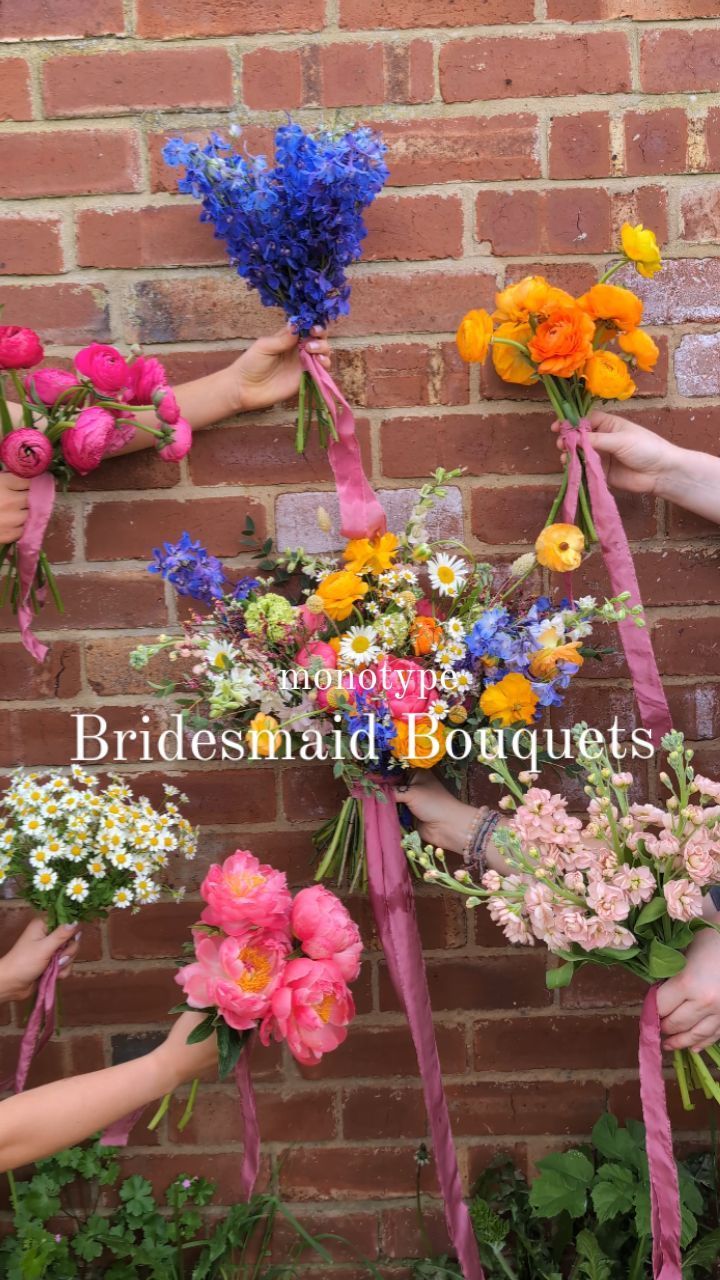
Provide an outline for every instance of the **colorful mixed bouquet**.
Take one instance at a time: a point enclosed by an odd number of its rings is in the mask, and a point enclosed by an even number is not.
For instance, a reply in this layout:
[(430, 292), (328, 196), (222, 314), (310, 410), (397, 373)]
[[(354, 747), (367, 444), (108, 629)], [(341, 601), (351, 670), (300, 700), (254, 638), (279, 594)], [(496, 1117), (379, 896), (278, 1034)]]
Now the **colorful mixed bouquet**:
[[(233, 587), (219, 561), (185, 535), (179, 544), (156, 551), (152, 571), (161, 573), (181, 595), (189, 595), (213, 607), (211, 615), (191, 618), (182, 637), (164, 637), (134, 650), (132, 665), (141, 669), (160, 652), (169, 653), (184, 674), (155, 688), (177, 698), (189, 727), (216, 728), (230, 757), (330, 759), (351, 793), (339, 814), (318, 835), (319, 879), (330, 875), (354, 887), (365, 884), (364, 836), (358, 794), (376, 791), (383, 782), (400, 782), (407, 770), (441, 763), (455, 770), (472, 748), (472, 732), (482, 724), (529, 725), (549, 706), (561, 704), (567, 687), (589, 653), (588, 642), (594, 618), (615, 621), (629, 612), (620, 598), (599, 604), (591, 596), (555, 607), (547, 597), (528, 598), (522, 588), (537, 564), (534, 554), (523, 556), (508, 570), (496, 573), (456, 542), (429, 542), (425, 521), (456, 472), (439, 471), (424, 489), (403, 533), (349, 541), (341, 560), (290, 552), (271, 560), (267, 546), (260, 567), (273, 570), (276, 578), (243, 578)], [(272, 588), (299, 575), (298, 603)], [(561, 564), (566, 565), (566, 533), (555, 536)]]
[[(179, 461), (191, 447), (191, 428), (181, 415), (162, 365), (155, 359), (139, 355), (128, 361), (114, 347), (96, 342), (76, 353), (73, 371), (46, 365), (22, 376), (20, 371), (32, 369), (45, 358), (40, 338), (31, 329), (5, 326), (0, 328), (0, 463), (4, 470), (31, 481), (30, 511), (25, 532), (17, 542), (0, 545), (0, 608), (9, 603), (20, 619), (23, 642), (40, 661), (46, 652), (29, 634), (29, 616), (37, 612), (48, 588), (60, 612), (63, 608), (57, 584), (42, 544), (53, 505), (56, 482), (65, 489), (75, 475), (83, 476), (96, 469), (104, 459), (116, 453), (140, 430), (154, 436), (161, 458), (171, 462)], [(14, 426), (7, 397), (6, 373), (22, 416), (22, 426)], [(135, 416), (148, 410), (163, 426), (153, 426)]]
[[(360, 257), (365, 231), (362, 214), (383, 188), (389, 174), (383, 159), (387, 147), (373, 130), (363, 127), (336, 134), (323, 130), (313, 134), (291, 121), (276, 129), (274, 166), (263, 156), (245, 157), (234, 150), (233, 146), (214, 133), (204, 147), (176, 138), (166, 144), (163, 154), (167, 164), (185, 167), (185, 176), (178, 181), (178, 190), (202, 201), (201, 220), (212, 222), (216, 236), (224, 241), (232, 265), (257, 293), (265, 306), (280, 307), (303, 339), (317, 326), (324, 327), (349, 311), (350, 288), (345, 269)], [(305, 370), (301, 383), (296, 445), (299, 452), (304, 450), (312, 420), (316, 416), (321, 444), (337, 438), (334, 412), (327, 410), (327, 384), (321, 385), (312, 367)]]
[[(417, 833), (405, 838), (406, 853), (425, 879), (465, 895), (470, 908), (486, 902), (491, 915), (511, 942), (530, 945), (540, 941), (563, 962), (546, 973), (550, 989), (567, 985), (582, 965), (623, 966), (650, 984), (682, 971), (686, 950), (698, 929), (718, 927), (703, 917), (703, 889), (720, 880), (720, 784), (695, 773), (682, 734), (673, 730), (662, 739), (670, 770), (659, 777), (668, 794), (664, 804), (631, 803), (632, 774), (618, 769), (599, 732), (579, 723), (573, 731), (577, 761), (585, 775), (588, 804), (585, 819), (568, 814), (567, 799), (536, 785), (536, 775), (521, 784), (491, 747), (482, 759), (492, 770), (490, 778), (508, 788), (500, 806), (513, 813), (506, 829), (497, 829), (494, 838), (508, 867), (504, 873), (489, 869), (476, 885), (466, 869), (450, 872), (443, 851), (422, 844)], [(691, 1110), (690, 1090), (697, 1089), (720, 1103), (720, 1087), (709, 1069), (720, 1064), (719, 1043), (701, 1052), (675, 1051), (674, 1061), (683, 1102)]]

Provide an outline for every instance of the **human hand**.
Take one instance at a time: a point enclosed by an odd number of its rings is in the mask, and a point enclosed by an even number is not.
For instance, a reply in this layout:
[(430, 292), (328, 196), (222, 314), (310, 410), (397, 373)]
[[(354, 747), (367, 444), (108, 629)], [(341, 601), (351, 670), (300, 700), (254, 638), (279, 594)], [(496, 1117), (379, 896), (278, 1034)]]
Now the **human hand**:
[(59, 976), (62, 980), (69, 975), (79, 947), (80, 935), (77, 924), (63, 925), (48, 933), (45, 921), (38, 916), (29, 923), (9, 952), (0, 959), (0, 1002), (25, 999), (32, 994), (35, 984), (56, 952), (61, 951)]
[[(287, 325), (270, 336), (258, 339), (234, 362), (233, 371), (238, 381), (238, 396), (240, 411), (254, 411), (266, 408), (295, 396), (298, 392), (302, 370), (299, 357), (299, 335)], [(330, 368), (330, 347), (325, 330), (315, 326), (306, 344), (309, 352), (317, 357), (325, 368)]]
[(9, 472), (2, 472), (0, 476), (0, 545), (17, 541), (24, 529), (28, 515), (30, 481)]
[(204, 1019), (206, 1015), (200, 1012), (184, 1012), (175, 1020), (166, 1039), (150, 1056), (155, 1059), (162, 1081), (162, 1092), (169, 1092), (186, 1082), (191, 1081), (205, 1072), (216, 1064), (218, 1055), (217, 1036), (213, 1034), (198, 1044), (187, 1044), (187, 1038)]
[(658, 1005), (665, 1048), (669, 1050), (690, 1049), (697, 1051), (715, 1043), (720, 1037), (720, 934), (708, 927), (697, 934), (687, 952), (685, 969), (662, 984), (658, 991)]
[(413, 775), (406, 787), (395, 788), (394, 795), (397, 802), (405, 804), (415, 818), (418, 831), (423, 841), (450, 852), (462, 853), (470, 833), (478, 810), (456, 798), (432, 772), (421, 771)]
[[(622, 417), (597, 410), (590, 414), (588, 420), (593, 431), (592, 442), (603, 461), (609, 483), (614, 487), (631, 493), (663, 496), (666, 478), (678, 465), (678, 459), (682, 450), (651, 431)], [(560, 435), (560, 424), (556, 421), (552, 426), (564, 464), (566, 455)]]

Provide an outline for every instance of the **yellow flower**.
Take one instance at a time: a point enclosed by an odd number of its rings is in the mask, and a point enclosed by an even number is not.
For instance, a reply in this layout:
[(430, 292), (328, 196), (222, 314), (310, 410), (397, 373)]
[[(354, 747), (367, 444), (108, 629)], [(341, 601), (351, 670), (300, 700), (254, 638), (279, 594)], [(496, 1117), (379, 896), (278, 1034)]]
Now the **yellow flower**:
[(596, 321), (605, 321), (607, 325), (614, 326), (620, 330), (629, 331), (638, 327), (642, 321), (643, 307), (642, 300), (630, 290), (621, 286), (603, 283), (599, 283), (578, 299), (578, 305)]
[(254, 755), (262, 757), (268, 757), (278, 750), (282, 742), (282, 734), (278, 732), (279, 728), (279, 723), (274, 717), (258, 712), (250, 723), (246, 736), (246, 740)]
[(510, 673), (497, 683), (486, 688), (480, 699), (480, 708), (484, 715), (493, 723), (499, 723), (503, 728), (518, 724), (530, 724), (534, 717), (538, 702), (538, 697), (533, 690), (531, 683), (524, 675), (517, 673)]
[(405, 761), (414, 768), (430, 768), (446, 755), (445, 739), (447, 734), (441, 722), (435, 723), (428, 717), (417, 717), (414, 722), (415, 748), (416, 752), (414, 756), (409, 755), (410, 745), (409, 739), (410, 733), (408, 720), (393, 720), (396, 732), (392, 744), (392, 753), (396, 759)]
[(634, 394), (636, 386), (631, 377), (627, 365), (617, 354), (604, 350), (595, 352), (587, 361), (581, 375), (592, 395), (604, 400), (626, 400)]
[(532, 655), (529, 670), (536, 679), (547, 680), (551, 679), (556, 675), (559, 662), (570, 663), (580, 667), (584, 660), (579, 651), (582, 641), (575, 641), (542, 648)]
[(396, 556), (399, 544), (396, 536), (391, 533), (386, 533), (373, 539), (364, 538), (350, 540), (344, 550), (343, 555), (349, 572), (356, 574), (367, 572), (377, 575), (390, 569), (393, 560)]
[(555, 523), (544, 528), (538, 536), (535, 546), (538, 562), (543, 566), (555, 572), (568, 572), (578, 568), (582, 560), (582, 555), (585, 545), (584, 537), (580, 529), (571, 524)]
[(639, 274), (645, 278), (651, 278), (662, 269), (662, 259), (655, 233), (641, 224), (634, 226), (626, 222), (621, 229), (621, 239), (623, 251), (626, 257), (634, 263)]
[(470, 311), (465, 315), (458, 328), (456, 336), (456, 342), (461, 358), (468, 363), (484, 363), (488, 353), (493, 331), (493, 320), (485, 309)]
[(526, 346), (531, 339), (533, 332), (529, 323), (504, 322), (497, 328), (492, 348), (492, 357), (495, 370), (504, 381), (521, 385), (530, 385), (538, 381), (538, 376), (528, 356), (527, 358), (515, 347), (500, 340), (508, 339)]
[(619, 334), (618, 341), (620, 348), (634, 359), (638, 368), (645, 372), (652, 372), (659, 357), (659, 348), (651, 337), (643, 329), (634, 329), (627, 333)]
[(321, 598), (326, 615), (335, 621), (343, 621), (349, 617), (356, 602), (366, 595), (369, 589), (367, 584), (355, 574), (347, 570), (340, 570), (330, 574), (318, 584), (315, 594)]

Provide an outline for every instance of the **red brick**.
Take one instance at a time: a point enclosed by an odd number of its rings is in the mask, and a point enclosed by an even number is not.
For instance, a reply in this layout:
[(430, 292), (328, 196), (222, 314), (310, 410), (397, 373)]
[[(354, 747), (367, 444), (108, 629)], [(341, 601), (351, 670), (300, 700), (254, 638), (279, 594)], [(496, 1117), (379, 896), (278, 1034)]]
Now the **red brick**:
[(165, 462), (152, 446), (125, 456), (118, 456), (104, 461), (102, 467), (85, 477), (76, 477), (71, 484), (72, 492), (110, 492), (121, 490), (171, 489), (179, 483), (180, 474), (179, 465)]
[(71, 642), (57, 642), (52, 645), (47, 659), (43, 665), (27, 662), (27, 653), (18, 642), (8, 642), (0, 645), (0, 669), (2, 676), (1, 701), (63, 699), (72, 698), (78, 694), (81, 686), (80, 671), (80, 654), (78, 646)]
[(717, 17), (716, 0), (665, 0), (660, 12), (654, 0), (548, 0), (548, 18), (581, 22), (630, 18), (636, 21), (656, 22), (662, 20)]
[(629, 91), (631, 84), (628, 42), (624, 34), (610, 31), (576, 34), (481, 37), (465, 40), (450, 41), (443, 46), (440, 57), (441, 92), (445, 102), (457, 102), (506, 98), (550, 97), (589, 93), (613, 93)]
[(607, 177), (612, 171), (612, 165), (609, 114), (602, 111), (590, 111), (566, 116), (559, 116), (550, 121), (549, 150), (550, 178), (562, 180)]
[(280, 1190), (284, 1198), (297, 1201), (318, 1200), (388, 1199), (413, 1195), (415, 1182), (414, 1148), (411, 1142), (404, 1147), (382, 1147), (354, 1146), (346, 1142), (340, 1147), (292, 1147), (284, 1154), (280, 1168)]
[(118, 193), (138, 191), (140, 184), (137, 136), (132, 130), (109, 130), (83, 129), (46, 132), (17, 132), (0, 137), (0, 167), (3, 173), (4, 195), (8, 198)]
[(434, 53), (433, 45), (429, 41), (417, 39), (406, 44), (388, 43), (385, 47), (385, 60), (386, 100), (390, 102), (417, 104), (432, 100), (435, 94)]
[(720, 657), (718, 653), (718, 625), (716, 617), (680, 617), (659, 620), (653, 626), (652, 635), (659, 666), (664, 675), (720, 675)]
[(402, 1087), (380, 1088), (358, 1088), (350, 1085), (341, 1095), (343, 1137), (349, 1141), (367, 1139), (396, 1139), (411, 1138), (417, 1141), (427, 1135), (427, 1120), (421, 1087), (417, 1085), (413, 1088)]
[(530, 114), (492, 116), (443, 119), (441, 129), (435, 119), (382, 123), (382, 131), (389, 148), (387, 160), (390, 168), (390, 183), (396, 186), (471, 181), (499, 181), (515, 178), (531, 178), (539, 175), (538, 118)]
[(720, 688), (717, 684), (694, 682), (692, 686), (669, 686), (666, 690), (670, 706), (673, 726), (683, 732), (689, 740), (695, 741), (710, 740), (720, 737)]
[(58, 274), (64, 269), (61, 235), (62, 222), (60, 218), (52, 216), (45, 217), (37, 216), (30, 218), (18, 215), (8, 215), (0, 219), (0, 274), (27, 275)]
[(702, 188), (695, 187), (681, 194), (680, 217), (680, 227), (682, 238), (690, 242), (716, 244), (720, 238), (720, 183)]
[(21, 40), (75, 38), (124, 34), (125, 26), (122, 0), (97, 0), (90, 7), (82, 0), (64, 0), (60, 3), (50, 3), (46, 0), (3, 0), (2, 13), (2, 37), (6, 40)]
[[(431, 890), (429, 886), (419, 886), (414, 899), (421, 938), (424, 950), (452, 950), (466, 947), (468, 938), (468, 912), (463, 900), (459, 896)], [(374, 913), (367, 895), (358, 895), (345, 901), (360, 930), (366, 950), (381, 951)]]
[(425, 260), (462, 257), (463, 248), (463, 208), (459, 196), (424, 195), (414, 196), (387, 196), (377, 201), (368, 212), (366, 219), (368, 238), (364, 245), (363, 257), (368, 260)]
[[(256, 1089), (259, 1123), (263, 1142), (281, 1142), (312, 1143), (335, 1139), (339, 1136), (331, 1095), (327, 1091), (304, 1087), (275, 1085), (271, 1090)], [(207, 1146), (227, 1147), (232, 1142), (242, 1141), (243, 1130), (240, 1108), (235, 1093), (227, 1088), (221, 1092), (215, 1089), (204, 1089), (198, 1099), (190, 1123), (181, 1134), (176, 1127), (184, 1107), (178, 1103), (171, 1114), (170, 1141), (182, 1143), (198, 1143)], [(259, 1045), (252, 1056), (253, 1072), (267, 1050)]]
[(149, 905), (139, 914), (116, 911), (111, 914), (108, 923), (108, 940), (111, 957), (122, 960), (156, 959), (160, 958), (175, 959), (181, 954), (184, 944), (190, 939), (190, 929), (199, 919), (204, 903), (189, 900), (180, 902), (166, 902)]
[(624, 169), (629, 176), (652, 176), (658, 174), (685, 173), (688, 161), (688, 123), (685, 111), (681, 108), (668, 108), (660, 111), (642, 112), (629, 111), (624, 119), (626, 160)]
[[(545, 985), (545, 969), (546, 957), (538, 953), (529, 954), (518, 949), (513, 955), (484, 957), (480, 959), (459, 959), (431, 961), (427, 964), (428, 981), (433, 1009), (437, 1011), (470, 1009), (474, 1010), (543, 1007), (551, 1000)], [(396, 1010), (399, 1006), (388, 975), (382, 968), (380, 987), (381, 1009)]]
[[(706, 1100), (700, 1095), (694, 1094), (694, 1110), (690, 1112), (684, 1111), (675, 1078), (671, 1071), (666, 1078), (666, 1089), (669, 1114), (673, 1132), (679, 1129), (702, 1133), (704, 1138), (702, 1148), (707, 1150), (707, 1134), (715, 1123), (716, 1116), (715, 1103), (711, 1100)], [(642, 1111), (638, 1079), (630, 1081), (619, 1081), (611, 1085), (608, 1098), (608, 1108), (622, 1124), (630, 1118), (642, 1120)], [(674, 1144), (677, 1155), (681, 1155), (677, 1138)]]
[[(69, 708), (44, 708), (40, 710), (8, 710), (4, 717), (5, 734), (0, 743), (0, 764), (10, 766), (19, 761), (54, 766), (67, 765), (75, 756), (80, 730)], [(148, 729), (155, 736), (165, 725), (156, 709), (113, 704), (102, 709), (101, 713), (106, 723), (108, 745), (107, 762), (112, 765), (115, 756), (115, 733), (119, 731)], [(142, 741), (137, 734), (135, 740), (125, 738), (122, 755), (129, 763), (138, 763), (143, 753)], [(99, 745), (89, 737), (99, 726), (95, 720), (86, 724), (87, 754), (95, 756)], [(87, 708), (74, 708), (73, 711), (83, 711), (89, 714)], [(143, 723), (143, 713), (150, 718)]]
[(593, 1015), (587, 1018), (562, 1014), (521, 1019), (483, 1020), (474, 1025), (474, 1070), (485, 1072), (515, 1072), (519, 1067), (518, 1045), (522, 1039), (526, 1046), (522, 1058), (522, 1070), (527, 1071), (546, 1069), (565, 1071), (574, 1069), (601, 1070), (633, 1067), (637, 1060), (638, 1025), (636, 1016)]
[(397, 407), (445, 404), (467, 404), (469, 396), (469, 366), (460, 359), (455, 342), (446, 342), (436, 348), (420, 343), (396, 343), (379, 347), (367, 346), (333, 352), (337, 378), (354, 405), (373, 407)]
[(407, 29), (415, 27), (438, 28), (528, 22), (532, 21), (534, 13), (533, 0), (404, 0), (401, 6), (391, 0), (340, 0), (340, 26), (350, 29)]
[(670, 237), (667, 189), (653, 184), (648, 184), (628, 189), (620, 188), (612, 193), (613, 216), (616, 244), (620, 242), (620, 230), (623, 223), (627, 221), (634, 223), (640, 222), (654, 230), (659, 242), (664, 245)]
[(167, 617), (163, 595), (148, 574), (111, 573), (104, 571), (78, 574), (62, 573), (57, 576), (66, 612), (62, 615), (57, 615), (51, 605), (47, 605), (38, 630), (42, 630), (43, 623), (56, 629), (82, 630), (115, 627), (122, 629), (143, 625), (152, 627), (166, 625)]
[(497, 1084), (473, 1080), (467, 1084), (450, 1084), (447, 1089), (452, 1124), (467, 1135), (582, 1134), (590, 1129), (604, 1108), (605, 1092), (602, 1084), (585, 1080), (574, 1089), (565, 1081), (512, 1082)]
[(493, 299), (494, 278), (479, 271), (463, 273), (444, 270), (436, 273), (419, 272), (413, 275), (356, 275), (354, 280), (350, 315), (338, 325), (338, 333), (350, 335), (371, 333), (380, 334), (402, 332), (435, 332), (454, 333), (459, 319), (470, 307), (487, 305)]
[(297, 50), (256, 49), (243, 58), (243, 99), (248, 108), (260, 110), (295, 109), (303, 105), (303, 79), (301, 53)]
[[(206, 765), (180, 772), (173, 768), (173, 784), (188, 794), (190, 802), (183, 810), (192, 823), (207, 823), (211, 825), (237, 824), (241, 829), (244, 824), (256, 823), (272, 825), (276, 818), (276, 765), (262, 765), (250, 769), (235, 765), (232, 769)], [(162, 793), (161, 783), (167, 780), (166, 774), (147, 784), (149, 797), (159, 799)]]
[[(238, 483), (245, 485), (275, 484), (281, 476), (285, 483), (299, 483), (308, 488), (331, 477), (326, 451), (322, 450), (314, 437), (305, 453), (300, 456), (295, 449), (295, 424), (289, 421), (285, 424), (266, 424), (260, 419), (255, 422), (222, 428), (222, 466), (218, 465), (218, 440), (210, 433), (197, 435), (190, 458), (191, 473), (195, 484), (208, 485)], [(369, 465), (370, 447), (367, 423), (359, 422), (358, 435), (365, 460)]]
[(712, 172), (717, 172), (720, 168), (720, 107), (710, 107), (707, 113), (705, 128), (705, 141), (707, 152), (707, 168)]
[(380, 44), (342, 43), (321, 46), (319, 51), (321, 84), (320, 100), (325, 107), (340, 107), (378, 105), (383, 104), (385, 93), (384, 47)]
[(658, 28), (642, 34), (640, 48), (640, 69), (641, 87), (644, 92), (665, 94), (679, 92), (711, 92), (720, 90), (720, 31), (715, 27), (674, 28)]
[(187, 37), (257, 35), (266, 33), (320, 31), (324, 24), (324, 0), (263, 0), (248, 0), (239, 8), (235, 0), (137, 0), (137, 31), (142, 38), (157, 39), (171, 39)]
[(159, 50), (140, 50), (130, 53), (88, 53), (51, 59), (43, 65), (43, 94), (46, 113), (53, 117), (66, 117), (126, 113), (141, 110), (231, 106), (234, 101), (231, 64), (228, 53), (220, 47), (190, 48), (185, 49)]
[(526, 414), (479, 415), (474, 413), (425, 417), (396, 418), (383, 423), (381, 435), (383, 475), (393, 478), (408, 478), (424, 476), (439, 466), (449, 468), (464, 464), (471, 476), (482, 476), (486, 474), (551, 474), (558, 469), (557, 451), (550, 430), (551, 412), (548, 406), (547, 412)]
[(638, 422), (676, 444), (686, 447), (712, 453), (717, 452), (717, 410), (713, 407), (702, 407), (643, 409), (634, 414)]
[(213, 235), (208, 224), (200, 222), (195, 205), (182, 205), (78, 211), (76, 226), (78, 262), (81, 267), (114, 268), (157, 267), (184, 265), (202, 265), (227, 262), (227, 256), (223, 246)]
[[(150, 182), (150, 189), (154, 192), (176, 193), (179, 171), (167, 165), (162, 158), (162, 150), (168, 140), (181, 132), (184, 139), (197, 142), (203, 145), (207, 142), (210, 128), (181, 128), (175, 127), (148, 134), (148, 151)], [(272, 129), (253, 124), (243, 127), (241, 138), (236, 140), (251, 154), (262, 154), (272, 157), (274, 134)]]
[[(27, 1085), (34, 1088), (50, 1082), (79, 1074), (102, 1069), (106, 1065), (101, 1037), (94, 1035), (70, 1035), (66, 1034), (51, 1040), (43, 1051), (33, 1061)], [(16, 1067), (21, 1038), (19, 1034), (0, 1038), (0, 1066), (3, 1076), (13, 1073)], [(64, 981), (60, 989), (60, 1000), (62, 1005), (68, 986)]]
[(262, 504), (250, 499), (195, 499), (190, 508), (184, 503), (159, 498), (150, 500), (116, 501), (110, 503), (94, 502), (86, 515), (85, 534), (88, 560), (142, 559), (148, 560), (153, 547), (165, 540), (175, 541), (190, 523), (194, 535), (215, 555), (236, 556), (243, 548), (240, 532), (248, 516), (254, 520), (258, 536), (262, 539), (265, 534), (265, 514)]
[(106, 289), (99, 285), (63, 284), (11, 285), (0, 287), (0, 305), (4, 305), (4, 319), (6, 323), (31, 326), (40, 332), (45, 342), (84, 344), (93, 341), (106, 341), (109, 337), (109, 321)]
[[(417, 1071), (417, 1058), (408, 1027), (404, 1024), (372, 1026), (356, 1022), (349, 1037), (336, 1051), (324, 1057), (320, 1066), (303, 1069), (303, 1075), (312, 1080), (414, 1076)], [(435, 1031), (442, 1068), (446, 1074), (458, 1074), (465, 1071), (467, 1064), (466, 1040), (464, 1027), (436, 1023)]]
[[(688, 397), (713, 395), (720, 393), (720, 334), (687, 334), (682, 339), (675, 353), (675, 372), (678, 389), (681, 395)], [(720, 187), (718, 193), (718, 213), (720, 218)]]
[(555, 189), (545, 192), (521, 191), (484, 191), (478, 195), (476, 205), (476, 235), (480, 241), (490, 239), (493, 253), (502, 256), (542, 253), (562, 254), (573, 253), (599, 253), (609, 250), (612, 242), (609, 193), (603, 189), (580, 188), (576, 189)]
[[(197, 1158), (193, 1153), (171, 1154), (165, 1152), (143, 1151), (135, 1152), (130, 1148), (133, 1154), (123, 1156), (121, 1160), (122, 1177), (140, 1176), (150, 1181), (158, 1197), (162, 1197), (172, 1182), (185, 1175), (194, 1176)], [(237, 1203), (239, 1174), (238, 1152), (225, 1153), (221, 1152), (212, 1155), (212, 1182), (217, 1185), (216, 1203), (230, 1205)], [(267, 1162), (263, 1160), (256, 1188), (259, 1192), (267, 1187), (269, 1172)], [(152, 1111), (147, 1111), (144, 1122), (140, 1120), (135, 1130), (135, 1143), (145, 1142), (143, 1126), (150, 1118)]]
[(564, 1009), (575, 1008), (599, 1008), (623, 1005), (636, 1006), (643, 999), (647, 989), (645, 984), (628, 970), (621, 968), (614, 971), (610, 982), (606, 969), (591, 963), (582, 968), (575, 976), (570, 986), (562, 991), (561, 1002)]
[[(116, 635), (112, 637), (92, 637), (87, 639), (84, 646), (86, 675), (90, 689), (101, 698), (116, 695), (147, 695), (148, 689), (147, 672), (133, 670), (129, 664), (129, 655), (137, 646), (139, 637)], [(159, 656), (154, 660), (151, 672), (152, 676), (159, 681), (169, 677), (173, 668), (171, 663)]]
[(28, 121), (33, 119), (33, 112), (31, 96), (30, 73), (28, 64), (23, 58), (3, 58), (0, 67), (2, 74), (0, 81), (0, 120)]
[(197, 274), (191, 279), (173, 278), (144, 280), (131, 286), (129, 298), (130, 315), (134, 322), (134, 338), (144, 344), (192, 341), (198, 339), (206, 341), (228, 338), (255, 338), (260, 335), (273, 332), (282, 322), (282, 313), (262, 306), (253, 293), (229, 271), (215, 276)]

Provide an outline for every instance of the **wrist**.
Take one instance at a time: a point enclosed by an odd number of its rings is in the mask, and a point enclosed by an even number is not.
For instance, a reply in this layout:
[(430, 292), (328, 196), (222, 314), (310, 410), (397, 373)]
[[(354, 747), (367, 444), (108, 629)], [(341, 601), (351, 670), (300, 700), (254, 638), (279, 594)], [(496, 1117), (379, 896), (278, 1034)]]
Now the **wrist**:
[(704, 454), (674, 445), (668, 444), (668, 455), (657, 476), (655, 487), (655, 496), (682, 506), (686, 504), (688, 491), (702, 478)]
[(175, 1090), (183, 1083), (184, 1079), (171, 1048), (166, 1040), (142, 1060), (148, 1063), (150, 1070), (153, 1089), (152, 1099), (159, 1098)]
[(14, 985), (11, 981), (11, 976), (8, 971), (4, 958), (0, 960), (0, 1003), (6, 1003), (14, 1000)]

